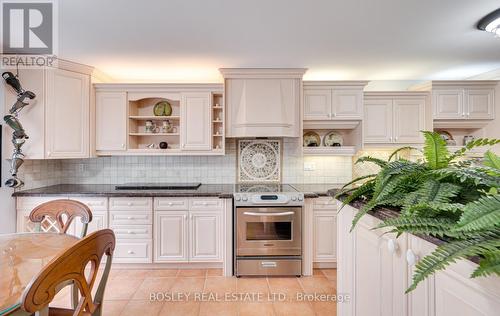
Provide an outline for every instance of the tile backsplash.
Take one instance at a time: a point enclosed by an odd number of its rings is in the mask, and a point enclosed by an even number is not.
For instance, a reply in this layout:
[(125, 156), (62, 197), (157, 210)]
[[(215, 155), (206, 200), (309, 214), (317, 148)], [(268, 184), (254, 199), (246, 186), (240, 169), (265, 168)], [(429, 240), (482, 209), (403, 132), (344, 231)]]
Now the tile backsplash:
[[(51, 185), (68, 183), (77, 184), (114, 184), (132, 182), (184, 182), (221, 183), (234, 183), (236, 179), (237, 156), (236, 151), (236, 141), (229, 138), (226, 142), (226, 156), (120, 156), (85, 159), (50, 160), (29, 160), (21, 167), (20, 176), (26, 183), (22, 189), (27, 189)], [(302, 156), (301, 144), (298, 139), (283, 139), (283, 146), (282, 183), (344, 183), (350, 180), (352, 176), (352, 157), (328, 156)], [(303, 166), (308, 166), (311, 170), (305, 171)]]

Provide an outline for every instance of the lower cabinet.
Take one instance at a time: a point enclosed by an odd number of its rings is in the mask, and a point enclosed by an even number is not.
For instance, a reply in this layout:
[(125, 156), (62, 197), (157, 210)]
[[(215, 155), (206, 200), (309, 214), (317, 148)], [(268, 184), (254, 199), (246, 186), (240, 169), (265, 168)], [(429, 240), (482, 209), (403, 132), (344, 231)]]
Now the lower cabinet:
[(500, 308), (500, 277), (491, 277), (470, 279), (471, 274), (478, 265), (468, 260), (461, 260), (421, 282), (416, 289), (407, 294), (403, 294), (412, 281), (415, 264), (425, 256), (434, 250), (436, 246), (418, 237), (408, 234), (403, 234), (396, 239), (394, 234), (379, 230), (373, 230), (381, 221), (372, 216), (367, 215), (361, 219), (353, 232), (349, 232), (352, 220), (358, 209), (346, 205), (338, 214), (338, 228), (337, 293), (350, 296), (349, 300), (337, 305), (337, 316), (385, 316), (389, 315), (400, 316), (474, 316), (478, 315), (489, 316), (497, 315)]
[(332, 263), (336, 262), (337, 256), (337, 242), (336, 244), (337, 234), (336, 230), (337, 226), (337, 213), (335, 204), (332, 205), (332, 198), (327, 198), (323, 199), (314, 200), (313, 209), (313, 262)]
[[(222, 209), (211, 206), (210, 199), (199, 205), (206, 205), (207, 210), (200, 210), (201, 207), (191, 201), (189, 210), (175, 210), (155, 211), (154, 229), (155, 231), (155, 245), (154, 258), (155, 262), (222, 262), (222, 241), (223, 232), (222, 228), (223, 214)], [(217, 201), (217, 205), (222, 205)]]

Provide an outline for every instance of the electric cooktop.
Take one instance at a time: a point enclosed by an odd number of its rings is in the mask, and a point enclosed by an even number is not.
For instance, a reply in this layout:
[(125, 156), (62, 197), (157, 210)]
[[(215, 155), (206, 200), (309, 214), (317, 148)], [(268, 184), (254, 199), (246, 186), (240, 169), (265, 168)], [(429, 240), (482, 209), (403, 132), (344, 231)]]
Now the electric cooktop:
[(117, 190), (197, 190), (201, 185), (201, 183), (129, 183), (127, 184), (116, 185), (115, 188)]

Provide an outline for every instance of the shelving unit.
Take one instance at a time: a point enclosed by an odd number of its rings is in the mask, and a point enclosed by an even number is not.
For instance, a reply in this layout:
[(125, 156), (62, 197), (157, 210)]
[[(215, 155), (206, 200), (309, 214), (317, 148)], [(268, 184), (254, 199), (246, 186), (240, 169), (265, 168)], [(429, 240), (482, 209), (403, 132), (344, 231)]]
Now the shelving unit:
[(225, 125), (224, 121), (225, 119), (224, 102), (223, 93), (212, 93), (212, 147), (214, 151), (219, 151), (224, 152), (225, 144)]
[[(128, 101), (128, 148), (130, 152), (137, 153), (163, 153), (179, 151), (180, 143), (180, 100), (163, 98), (164, 97), (147, 97), (141, 99)], [(155, 104), (161, 101), (168, 101), (172, 107), (172, 112), (170, 116), (155, 116), (153, 111)], [(147, 133), (145, 124), (148, 120), (153, 121), (153, 123), (159, 129), (159, 133)], [(167, 133), (161, 132), (162, 124), (167, 121), (172, 125), (172, 131)], [(169, 145), (167, 149), (159, 149), (160, 142), (165, 142)], [(148, 148), (150, 144), (154, 144), (155, 148)]]
[[(330, 155), (331, 156), (354, 156), (360, 147), (362, 137), (361, 132), (361, 126), (360, 121), (344, 121), (340, 122), (314, 121), (304, 122), (303, 131), (305, 133), (309, 131), (313, 131), (319, 134), (321, 141), (321, 145), (317, 147), (303, 147), (303, 155), (322, 156)], [(327, 147), (323, 145), (324, 136), (333, 130), (343, 136), (343, 146), (335, 146)]]

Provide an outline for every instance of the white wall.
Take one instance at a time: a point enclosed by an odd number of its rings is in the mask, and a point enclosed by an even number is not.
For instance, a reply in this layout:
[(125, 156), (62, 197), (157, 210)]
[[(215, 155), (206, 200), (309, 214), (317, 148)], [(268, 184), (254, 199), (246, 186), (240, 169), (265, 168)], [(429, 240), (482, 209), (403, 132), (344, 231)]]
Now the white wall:
[[(14, 199), (11, 196), (13, 189), (5, 187), (4, 182), (9, 176), (9, 162), (5, 159), (11, 154), (3, 149), (1, 160), (2, 175), (0, 191), (0, 234), (3, 233), (15, 232), (15, 226), (16, 216)], [(11, 131), (9, 127), (7, 127), (3, 121), (3, 118), (6, 106), (4, 100), (4, 80), (1, 78), (2, 82), (0, 85), (0, 108), (1, 120), (3, 128), (3, 141), (10, 139), (6, 135), (10, 135)]]

